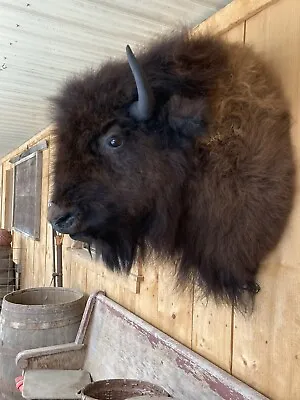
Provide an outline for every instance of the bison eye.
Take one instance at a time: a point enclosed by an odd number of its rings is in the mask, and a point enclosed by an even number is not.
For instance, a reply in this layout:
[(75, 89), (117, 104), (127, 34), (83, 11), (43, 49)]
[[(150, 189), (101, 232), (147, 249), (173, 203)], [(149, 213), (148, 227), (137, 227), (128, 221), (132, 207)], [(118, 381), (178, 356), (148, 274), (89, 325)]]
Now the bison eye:
[(111, 147), (115, 148), (119, 147), (123, 144), (123, 140), (122, 138), (117, 136), (113, 136), (108, 139), (108, 145)]

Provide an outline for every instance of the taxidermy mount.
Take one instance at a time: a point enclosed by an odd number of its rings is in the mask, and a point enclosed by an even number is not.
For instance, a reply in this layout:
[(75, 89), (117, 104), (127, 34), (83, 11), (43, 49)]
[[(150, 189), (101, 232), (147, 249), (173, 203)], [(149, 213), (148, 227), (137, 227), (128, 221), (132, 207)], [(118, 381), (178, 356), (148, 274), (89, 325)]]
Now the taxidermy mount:
[(70, 235), (73, 239), (95, 244), (97, 251), (109, 269), (128, 273), (138, 255), (145, 259), (152, 251), (161, 259), (177, 261), (177, 282), (183, 287), (196, 284), (203, 294), (216, 300), (238, 306), (252, 300), (259, 287), (256, 282), (256, 274), (263, 259), (276, 246), (282, 235), (292, 207), (294, 187), (294, 167), (290, 133), (290, 112), (279, 81), (268, 64), (247, 46), (229, 43), (215, 36), (190, 36), (186, 31), (152, 42), (147, 49), (134, 55), (130, 47), (126, 48), (127, 58), (117, 61), (109, 61), (96, 70), (70, 78), (53, 100), (57, 147), (54, 169), (54, 184), (49, 219), (56, 231)]

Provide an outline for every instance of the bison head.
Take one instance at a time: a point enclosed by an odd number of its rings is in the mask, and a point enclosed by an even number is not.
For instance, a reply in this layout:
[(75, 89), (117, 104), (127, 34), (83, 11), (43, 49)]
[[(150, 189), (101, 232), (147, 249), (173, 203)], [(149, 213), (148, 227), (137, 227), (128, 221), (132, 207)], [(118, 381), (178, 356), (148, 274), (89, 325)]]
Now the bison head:
[(246, 292), (252, 296), (257, 291), (256, 274), (261, 261), (278, 242), (284, 230), (293, 202), (295, 172), (290, 135), (290, 115), (280, 84), (264, 61), (245, 46), (226, 43), (220, 39), (204, 36), (190, 39), (181, 34), (154, 45), (136, 60), (128, 46), (127, 51), (127, 62), (119, 61), (109, 62), (98, 70), (70, 80), (55, 99), (55, 119), (57, 135), (54, 188), (49, 218), (55, 230), (70, 234), (72, 238), (94, 244), (106, 264), (113, 270), (129, 271), (138, 253), (144, 256), (149, 248), (165, 258), (177, 258), (178, 283), (197, 282), (204, 292), (220, 300), (238, 304)]
[[(49, 210), (49, 218), (55, 230), (69, 234), (73, 239), (95, 244), (105, 263), (113, 270), (129, 271), (135, 258), (138, 249), (145, 249), (148, 243), (159, 252), (172, 252), (180, 211), (180, 202), (188, 169), (192, 159), (190, 155), (195, 137), (203, 132), (205, 127), (204, 114), (205, 110), (203, 97), (198, 98), (196, 102), (180, 96), (180, 91), (176, 89), (176, 82), (169, 82), (166, 88), (155, 77), (164, 71), (149, 71), (148, 77), (128, 46), (126, 47), (128, 62), (109, 62), (97, 72), (88, 73), (82, 77), (72, 79), (65, 86), (59, 96), (55, 98), (55, 120), (57, 127), (57, 152), (55, 164), (55, 183), (51, 206)], [(141, 59), (147, 69), (147, 57)]]

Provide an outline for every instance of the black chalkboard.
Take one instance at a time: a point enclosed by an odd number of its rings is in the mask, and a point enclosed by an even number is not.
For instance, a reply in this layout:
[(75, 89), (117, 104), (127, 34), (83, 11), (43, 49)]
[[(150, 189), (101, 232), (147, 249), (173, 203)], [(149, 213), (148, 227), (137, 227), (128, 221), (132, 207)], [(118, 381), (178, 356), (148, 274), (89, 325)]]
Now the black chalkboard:
[(37, 240), (39, 239), (40, 231), (41, 198), (42, 174), (42, 153), (39, 151), (30, 155), (15, 163), (14, 168), (14, 182), (13, 205), (13, 228), (18, 231)]

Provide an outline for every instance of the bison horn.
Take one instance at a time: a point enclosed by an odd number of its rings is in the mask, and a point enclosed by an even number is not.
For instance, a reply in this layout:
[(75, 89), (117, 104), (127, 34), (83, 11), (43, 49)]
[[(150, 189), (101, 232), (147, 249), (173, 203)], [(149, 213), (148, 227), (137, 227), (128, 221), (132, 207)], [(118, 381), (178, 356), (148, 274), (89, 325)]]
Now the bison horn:
[(138, 95), (138, 101), (134, 102), (130, 107), (129, 111), (131, 116), (137, 120), (142, 121), (148, 120), (151, 116), (153, 112), (155, 102), (153, 93), (148, 81), (143, 70), (139, 64), (132, 51), (129, 45), (127, 45), (126, 50), (129, 65), (133, 74), (135, 81), (137, 89)]

